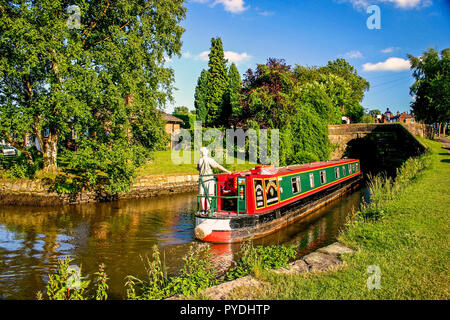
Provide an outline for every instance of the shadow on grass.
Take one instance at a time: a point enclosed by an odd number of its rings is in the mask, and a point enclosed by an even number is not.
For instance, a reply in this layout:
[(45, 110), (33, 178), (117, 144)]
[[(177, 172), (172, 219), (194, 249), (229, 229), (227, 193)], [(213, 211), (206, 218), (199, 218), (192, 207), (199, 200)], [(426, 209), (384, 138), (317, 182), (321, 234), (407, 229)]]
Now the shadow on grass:
[(442, 159), (441, 162), (450, 163), (450, 159)]

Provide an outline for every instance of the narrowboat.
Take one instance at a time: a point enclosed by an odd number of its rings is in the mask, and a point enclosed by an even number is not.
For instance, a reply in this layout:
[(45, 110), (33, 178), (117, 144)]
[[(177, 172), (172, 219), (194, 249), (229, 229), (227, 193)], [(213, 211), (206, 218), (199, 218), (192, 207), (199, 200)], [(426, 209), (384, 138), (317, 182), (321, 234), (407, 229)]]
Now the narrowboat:
[[(197, 239), (207, 242), (218, 243), (230, 243), (259, 238), (274, 232), (304, 217), (326, 203), (357, 187), (362, 178), (359, 159), (342, 159), (282, 167), (264, 166), (257, 166), (252, 170), (228, 174), (222, 174), (214, 175), (215, 195), (210, 195), (206, 192), (197, 196), (198, 209), (195, 217), (196, 225), (194, 232)], [(208, 211), (201, 211), (200, 201), (206, 198), (210, 207)], [(199, 188), (203, 186), (202, 180), (212, 177), (199, 176)]]

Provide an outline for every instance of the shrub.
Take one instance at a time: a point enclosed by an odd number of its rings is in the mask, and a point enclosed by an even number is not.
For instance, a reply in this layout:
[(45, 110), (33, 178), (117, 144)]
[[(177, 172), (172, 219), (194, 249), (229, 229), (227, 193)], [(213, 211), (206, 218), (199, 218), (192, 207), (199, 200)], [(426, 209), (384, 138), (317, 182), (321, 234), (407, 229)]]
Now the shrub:
[(261, 270), (277, 269), (286, 266), (290, 259), (296, 258), (296, 245), (288, 245), (258, 246), (254, 247), (251, 242), (242, 243), (241, 250), (242, 255), (235, 268), (231, 269), (227, 274), (226, 279), (231, 280), (239, 278), (250, 274), (254, 274)]
[(147, 277), (145, 281), (132, 276), (128, 276), (126, 285), (127, 289), (127, 298), (133, 300), (161, 300), (176, 295), (190, 296), (196, 294), (201, 290), (217, 284), (216, 276), (211, 267), (209, 248), (196, 248), (190, 247), (188, 253), (183, 259), (185, 264), (178, 276), (168, 277), (165, 266), (161, 260), (159, 251), (156, 245), (153, 248), (152, 262), (147, 256), (145, 261)]

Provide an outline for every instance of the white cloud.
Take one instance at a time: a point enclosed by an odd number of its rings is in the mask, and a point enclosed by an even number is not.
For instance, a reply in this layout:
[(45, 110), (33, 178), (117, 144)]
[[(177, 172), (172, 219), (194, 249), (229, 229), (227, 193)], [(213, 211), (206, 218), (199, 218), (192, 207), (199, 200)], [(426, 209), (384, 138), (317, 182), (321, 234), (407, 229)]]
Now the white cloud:
[(234, 13), (240, 13), (246, 11), (250, 6), (245, 7), (245, 5), (244, 0), (191, 0), (191, 1), (199, 3), (207, 4), (213, 7), (218, 4), (219, 4), (223, 5), (224, 9), (229, 12)]
[(208, 61), (209, 60), (209, 56), (208, 56), (210, 52), (211, 51), (204, 51), (202, 52), (195, 57), (196, 60)]
[(354, 50), (354, 51), (347, 52), (344, 56), (346, 58), (352, 59), (356, 59), (363, 58), (363, 54), (358, 50)]
[[(226, 59), (230, 62), (234, 62), (235, 64), (239, 64), (250, 59), (251, 59), (251, 57), (247, 52), (239, 53), (231, 51), (224, 51), (225, 60)], [(208, 61), (209, 59), (209, 55), (210, 51), (203, 51), (194, 58), (197, 60)]]
[(363, 65), (363, 71), (371, 72), (374, 71), (402, 71), (410, 69), (411, 65), (409, 60), (404, 59), (395, 57), (391, 57), (386, 60), (386, 61), (373, 64), (374, 63), (367, 63)]
[(228, 11), (234, 13), (239, 13), (244, 11), (248, 9), (250, 7), (244, 7), (244, 1), (242, 0), (216, 0), (214, 3), (214, 5), (219, 3), (223, 5), (226, 11)]
[(239, 53), (238, 53), (230, 51), (225, 51), (224, 53), (225, 57), (229, 62), (233, 62), (237, 64), (241, 64), (240, 63), (245, 61), (251, 59), (251, 56), (246, 53), (247, 52)]
[(275, 14), (275, 12), (273, 11), (269, 11), (260, 9), (259, 7), (255, 7), (255, 9), (258, 15), (265, 16), (271, 16)]
[(390, 47), (380, 50), (380, 52), (385, 53), (392, 53), (394, 51), (400, 49), (397, 47)]
[(182, 55), (182, 57), (187, 58), (191, 58), (192, 56), (190, 52), (183, 52)]
[(422, 7), (426, 7), (432, 5), (432, 0), (369, 0), (336, 0), (341, 3), (344, 2), (350, 2), (356, 8), (360, 9), (368, 7), (370, 5), (382, 3), (390, 3), (394, 4), (395, 7), (403, 9), (409, 9)]

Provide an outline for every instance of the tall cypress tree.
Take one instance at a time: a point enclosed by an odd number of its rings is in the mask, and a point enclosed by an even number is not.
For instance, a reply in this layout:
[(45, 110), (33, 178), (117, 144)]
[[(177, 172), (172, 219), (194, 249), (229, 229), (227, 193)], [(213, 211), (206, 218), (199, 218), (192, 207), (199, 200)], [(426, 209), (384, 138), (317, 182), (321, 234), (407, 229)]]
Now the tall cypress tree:
[(230, 121), (234, 122), (241, 114), (241, 105), (239, 99), (241, 94), (242, 86), (242, 81), (238, 70), (235, 64), (233, 62), (229, 68), (228, 75), (228, 86), (225, 95), (224, 102), (224, 106), (222, 114), (222, 119), (224, 122), (224, 124), (228, 124)]
[(215, 127), (221, 125), (220, 120), (224, 103), (224, 95), (228, 86), (226, 60), (224, 56), (222, 41), (220, 38), (211, 38), (211, 47), (209, 56), (207, 89), (206, 98), (206, 105), (207, 113), (205, 121), (206, 125)]
[(202, 121), (200, 122), (204, 123), (206, 119), (206, 116), (208, 112), (206, 104), (207, 91), (208, 79), (208, 71), (203, 69), (198, 80), (194, 98), (194, 104), (196, 111), (197, 121)]

